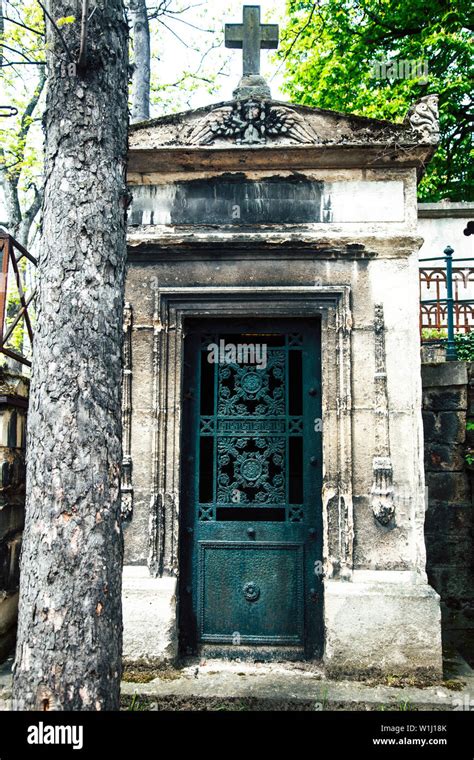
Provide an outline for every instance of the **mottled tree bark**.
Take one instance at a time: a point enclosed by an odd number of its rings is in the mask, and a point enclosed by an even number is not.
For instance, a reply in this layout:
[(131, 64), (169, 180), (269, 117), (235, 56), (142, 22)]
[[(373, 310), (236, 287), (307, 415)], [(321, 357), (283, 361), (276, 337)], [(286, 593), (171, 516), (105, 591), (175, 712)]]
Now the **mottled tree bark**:
[[(81, 21), (63, 26), (60, 35), (48, 19), (48, 87), (46, 116), (46, 178), (33, 367), (28, 426), (26, 520), (21, 565), (19, 627), (14, 674), (14, 697), (16, 709), (95, 710), (118, 708), (121, 667), (121, 581), (123, 542), (120, 522), (121, 404), (121, 348), (124, 272), (126, 252), (125, 207), (125, 171), (127, 128), (127, 56), (128, 32), (122, 0), (100, 0), (92, 16), (87, 33), (87, 58), (83, 69), (76, 71), (69, 64), (79, 57)], [(53, 20), (75, 14), (82, 4), (64, 0), (49, 0), (47, 9)]]
[(150, 34), (146, 0), (130, 0), (129, 5), (133, 44), (134, 59), (131, 94), (131, 121), (135, 122), (150, 119)]

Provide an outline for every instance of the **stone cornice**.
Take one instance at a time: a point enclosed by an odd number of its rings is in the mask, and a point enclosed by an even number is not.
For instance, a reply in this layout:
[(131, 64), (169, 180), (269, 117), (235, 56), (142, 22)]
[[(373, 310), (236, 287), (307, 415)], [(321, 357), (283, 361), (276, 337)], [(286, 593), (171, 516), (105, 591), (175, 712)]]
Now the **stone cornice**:
[(203, 231), (181, 231), (174, 228), (166, 230), (151, 227), (128, 230), (128, 257), (135, 262), (152, 260), (170, 256), (174, 259), (195, 257), (201, 260), (205, 251), (213, 258), (248, 258), (252, 260), (259, 258), (297, 258), (301, 256), (328, 259), (340, 258), (349, 259), (397, 258), (406, 258), (421, 247), (423, 239), (411, 235), (397, 234), (363, 235), (359, 233), (341, 235), (299, 231), (275, 232), (264, 231), (254, 232), (235, 232), (227, 233)]

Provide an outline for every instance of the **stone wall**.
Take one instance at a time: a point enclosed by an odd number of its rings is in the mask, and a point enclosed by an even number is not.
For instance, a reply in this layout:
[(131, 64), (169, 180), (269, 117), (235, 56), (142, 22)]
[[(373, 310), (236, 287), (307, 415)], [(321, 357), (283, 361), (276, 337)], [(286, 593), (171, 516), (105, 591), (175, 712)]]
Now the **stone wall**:
[(18, 374), (0, 368), (0, 662), (4, 660), (13, 647), (15, 639), (18, 601), (19, 571), (19, 558), (24, 517), (25, 483), (25, 427), (29, 380)]
[[(472, 475), (465, 461), (466, 447), (474, 447), (474, 431), (466, 431), (467, 420), (474, 420), (474, 363), (452, 362), (439, 364), (423, 364), (422, 369), (423, 391), (423, 413), (425, 433), (425, 467), (428, 492), (428, 507), (425, 530), (429, 581), (441, 596), (442, 604), (444, 642), (457, 648), (469, 659), (474, 658), (474, 562), (473, 539), (474, 532)], [(8, 654), (14, 643), (18, 594), (18, 561), (24, 515), (24, 453), (26, 408), (28, 392), (28, 379), (0, 369), (0, 450), (1, 454), (0, 503), (0, 661)]]
[(468, 222), (474, 218), (474, 203), (464, 202), (454, 203), (446, 201), (434, 203), (418, 203), (418, 233), (425, 240), (419, 252), (419, 258), (441, 256), (444, 249), (448, 244), (454, 248), (454, 259), (465, 257), (472, 257), (472, 238), (463, 234)]
[(443, 642), (446, 647), (454, 646), (468, 659), (474, 659), (474, 612), (473, 477), (465, 460), (466, 448), (474, 444), (473, 433), (466, 430), (467, 421), (474, 418), (474, 363), (458, 362), (422, 364), (424, 430), (425, 434), (425, 467), (428, 502), (425, 530), (427, 553), (427, 571), (430, 584), (437, 590), (441, 597)]

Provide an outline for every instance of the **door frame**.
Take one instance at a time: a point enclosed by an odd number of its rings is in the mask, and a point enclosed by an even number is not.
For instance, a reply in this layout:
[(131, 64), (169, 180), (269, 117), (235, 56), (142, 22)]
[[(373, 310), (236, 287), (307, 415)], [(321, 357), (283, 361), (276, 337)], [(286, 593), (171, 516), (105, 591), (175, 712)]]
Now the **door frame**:
[(187, 319), (310, 318), (319, 317), (321, 321), (321, 372), (322, 416), (325, 433), (323, 437), (323, 480), (322, 499), (323, 541), (323, 579), (351, 579), (353, 567), (353, 534), (351, 415), (351, 332), (350, 286), (281, 287), (235, 286), (197, 288), (193, 287), (164, 287), (155, 292), (154, 338), (153, 345), (153, 402), (154, 432), (152, 448), (153, 465), (152, 488), (150, 503), (149, 566), (152, 575), (177, 575), (179, 571), (179, 534), (181, 455), (180, 449), (183, 381), (184, 341)]
[[(287, 659), (321, 657), (323, 640), (322, 631), (323, 591), (320, 570), (322, 559), (322, 511), (321, 507), (322, 471), (322, 430), (317, 436), (313, 431), (313, 419), (321, 419), (320, 377), (321, 373), (320, 349), (321, 325), (320, 316), (309, 319), (298, 316), (276, 320), (254, 316), (244, 322), (239, 319), (199, 319), (185, 321), (184, 397), (186, 401), (182, 415), (181, 464), (183, 475), (180, 516), (180, 560), (179, 611), (180, 646), (184, 653), (218, 651), (220, 656), (252, 656), (252, 647), (258, 647), (259, 657), (272, 651), (274, 656)], [(233, 334), (243, 341), (249, 341), (248, 331), (252, 332), (251, 342), (260, 342), (259, 335), (273, 334), (286, 336), (281, 346), (286, 367), (292, 353), (298, 352), (301, 358), (301, 411), (291, 413), (301, 415), (306, 422), (300, 432), (302, 449), (301, 474), (304, 483), (303, 518), (290, 520), (290, 506), (284, 519), (261, 519), (267, 510), (260, 505), (256, 524), (250, 516), (221, 520), (215, 515), (212, 520), (200, 520), (196, 511), (199, 489), (201, 425), (201, 383), (202, 361), (203, 336), (216, 343), (220, 334), (229, 340)], [(252, 550), (252, 554), (276, 551), (281, 556), (292, 556), (295, 564), (292, 580), (296, 594), (297, 614), (292, 617), (293, 622), (297, 620), (297, 631), (272, 633), (246, 632), (235, 648), (234, 633), (204, 633), (206, 613), (204, 602), (206, 591), (205, 573), (206, 557), (228, 552), (232, 555)], [(301, 333), (301, 343), (291, 343), (291, 334)], [(317, 458), (317, 470), (310, 460), (310, 453)], [(287, 426), (279, 432), (286, 440)], [(254, 534), (254, 541), (248, 538), (249, 528)], [(287, 406), (285, 385), (285, 411), (291, 417)], [(215, 415), (216, 396), (212, 400)], [(213, 383), (217, 380), (213, 366)]]

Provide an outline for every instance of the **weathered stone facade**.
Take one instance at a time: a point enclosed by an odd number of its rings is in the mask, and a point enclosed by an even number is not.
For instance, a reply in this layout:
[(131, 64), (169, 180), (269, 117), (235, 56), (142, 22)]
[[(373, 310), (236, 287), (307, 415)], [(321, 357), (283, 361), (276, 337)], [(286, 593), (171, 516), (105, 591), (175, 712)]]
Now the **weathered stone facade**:
[(24, 517), (25, 491), (25, 429), (28, 389), (29, 381), (22, 376), (4, 369), (0, 369), (0, 443), (1, 461), (0, 496), (0, 663), (11, 650), (15, 640), (18, 600), (19, 574), (19, 558)]
[(472, 431), (467, 430), (467, 421), (474, 419), (474, 364), (462, 362), (422, 364), (423, 396), (423, 411), (425, 438), (425, 468), (428, 493), (428, 507), (425, 531), (427, 550), (427, 569), (429, 581), (441, 596), (443, 640), (447, 647), (453, 646), (472, 662), (474, 656), (474, 517), (472, 485), (473, 474), (465, 459), (467, 451), (474, 443)]
[(307, 318), (320, 320), (322, 337), (324, 597), (324, 658), (328, 672), (337, 674), (441, 672), (439, 596), (426, 582), (424, 532), (425, 506), (417, 291), (419, 239), (416, 234), (416, 181), (437, 142), (436, 100), (431, 97), (414, 107), (402, 125), (277, 103), (256, 97), (136, 125), (130, 135), (129, 182), (133, 197), (129, 235), (129, 263), (126, 298), (134, 318), (131, 329), (131, 441), (130, 458), (131, 520), (126, 530), (125, 607), (125, 658), (153, 661), (176, 657), (180, 598), (174, 581), (180, 573), (181, 454), (180, 439), (183, 402), (183, 341), (189, 319)]

